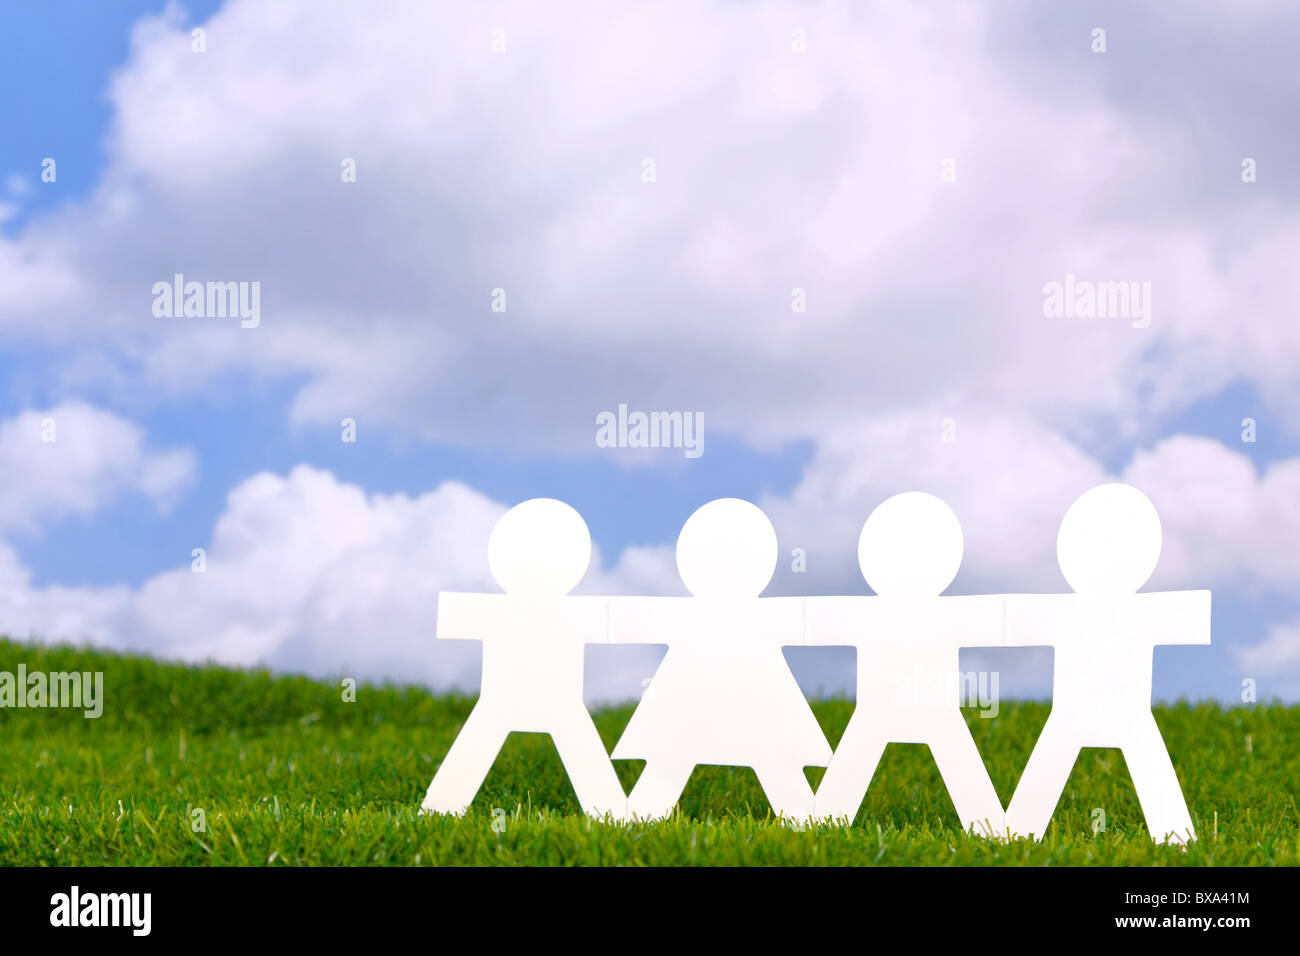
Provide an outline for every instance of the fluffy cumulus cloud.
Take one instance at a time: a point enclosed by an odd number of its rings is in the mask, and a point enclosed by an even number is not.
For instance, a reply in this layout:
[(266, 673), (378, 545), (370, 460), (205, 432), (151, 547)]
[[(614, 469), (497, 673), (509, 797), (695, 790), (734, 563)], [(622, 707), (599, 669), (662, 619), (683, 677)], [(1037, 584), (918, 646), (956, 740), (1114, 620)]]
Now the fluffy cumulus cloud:
[[(300, 382), (290, 414), (317, 425), (355, 413), (425, 438), (590, 452), (593, 414), (618, 402), (706, 411), (712, 424), (756, 442), (830, 433), (844, 417), (905, 414), (940, 400), (957, 409), (974, 400), (1025, 410), (1054, 427), (1098, 416), (1135, 429), (1139, 410), (1165, 411), (1245, 377), (1282, 408), (1295, 406), (1300, 333), (1285, 309), (1297, 291), (1287, 252), (1300, 238), (1294, 212), (1237, 181), (1236, 160), (1189, 151), (1185, 124), (1155, 124), (1108, 97), (1104, 71), (1128, 68), (1124, 54), (1069, 59), (1047, 71), (1028, 47), (1006, 47), (1022, 9), (967, 5), (939, 12), (898, 4), (572, 4), (567, 16), (537, 5), (389, 5), (378, 11), (304, 1), (276, 6), (232, 0), (207, 23), (207, 53), (196, 54), (176, 11), (138, 26), (129, 62), (113, 79), (109, 165), (95, 194), (0, 244), (0, 326), (16, 337), (59, 346), (56, 372), (78, 385), (107, 377), (184, 392), (233, 369)], [(180, 271), (189, 279), (261, 281), (263, 325), (248, 331), (229, 321), (154, 318), (150, 288)], [(1069, 273), (1090, 281), (1150, 281), (1152, 321), (1045, 319), (1042, 286)], [(1265, 37), (1285, 12), (1261, 6), (1241, 29)], [(1239, 196), (1233, 205), (1206, 188), (1210, 162)], [(1193, 47), (1201, 29), (1174, 17), (1159, 27)], [(356, 159), (358, 182), (340, 182), (343, 159)], [(506, 290), (506, 313), (490, 311), (494, 288)], [(791, 311), (793, 289), (805, 290), (807, 312)]]
[(165, 511), (192, 482), (198, 465), (194, 453), (186, 448), (150, 450), (144, 432), (138, 425), (113, 413), (81, 402), (69, 402), (43, 410), (27, 410), (0, 423), (0, 532), (15, 530), (32, 532), (48, 521), (74, 516), (88, 517), (122, 494), (138, 493)]
[(1300, 619), (1275, 625), (1262, 641), (1236, 648), (1233, 657), (1245, 675), (1256, 675), (1257, 685), (1260, 681), (1259, 675), (1267, 675), (1275, 688), (1275, 695), (1287, 699), (1294, 699), (1300, 695)]
[(129, 637), (117, 628), (123, 608), (128, 607), (133, 591), (127, 586), (104, 588), (82, 588), (57, 586), (35, 587), (30, 573), (12, 547), (0, 541), (0, 633), (16, 638), (80, 639), (111, 647), (122, 647)]
[(1260, 473), (1250, 459), (1212, 440), (1176, 435), (1137, 455), (1123, 473), (1126, 480), (1149, 492), (1160, 511), (1166, 536), (1161, 568), (1152, 583), (1188, 587), (1197, 580), (1231, 587), (1236, 594), (1294, 594), (1300, 586), (1300, 562), (1297, 558), (1297, 544), (1300, 540), (1300, 457), (1276, 462)]

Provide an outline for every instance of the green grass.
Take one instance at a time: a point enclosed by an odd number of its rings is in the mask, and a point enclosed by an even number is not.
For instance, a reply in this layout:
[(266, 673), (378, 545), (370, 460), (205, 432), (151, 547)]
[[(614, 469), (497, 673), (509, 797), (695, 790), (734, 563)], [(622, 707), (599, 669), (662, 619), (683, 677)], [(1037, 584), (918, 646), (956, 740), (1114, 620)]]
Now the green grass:
[[(473, 703), (472, 697), (436, 696), (412, 687), (361, 685), (353, 703), (344, 703), (338, 684), (214, 667), (189, 667), (83, 649), (21, 645), (0, 639), (0, 671), (104, 671), (105, 707), (99, 720), (84, 720), (79, 711), (0, 709), (0, 865), (740, 864), (891, 865), (1295, 865), (1300, 854), (1295, 794), (1300, 791), (1300, 708), (1261, 704), (1229, 709), (1207, 704), (1156, 708), (1156, 718), (1168, 742), (1201, 838), (1189, 851), (1151, 844), (1122, 758), (1117, 751), (1085, 750), (1074, 771), (1045, 841), (1001, 844), (964, 835), (926, 748), (890, 746), (855, 824), (794, 830), (774, 821), (753, 773), (746, 769), (698, 768), (673, 820), (649, 825), (610, 825), (583, 818), (547, 736), (512, 735), (469, 814), (459, 819), (417, 814), (424, 790)], [(1006, 802), (1049, 709), (1047, 704), (1007, 702), (994, 720), (967, 715), (998, 792)], [(852, 703), (833, 700), (813, 705), (833, 744), (850, 718)], [(631, 706), (601, 711), (594, 718), (610, 748), (631, 714)], [(641, 767), (636, 762), (618, 762), (619, 775), (629, 789)], [(1093, 810), (1104, 809), (1106, 829), (1093, 834)], [(206, 831), (192, 829), (196, 807), (206, 816)]]

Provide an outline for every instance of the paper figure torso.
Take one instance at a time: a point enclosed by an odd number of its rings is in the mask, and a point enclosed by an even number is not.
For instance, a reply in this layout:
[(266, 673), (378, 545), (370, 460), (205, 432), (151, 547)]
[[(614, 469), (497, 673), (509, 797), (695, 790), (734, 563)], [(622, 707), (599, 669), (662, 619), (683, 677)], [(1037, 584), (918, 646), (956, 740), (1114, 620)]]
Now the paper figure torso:
[[(1000, 595), (926, 598), (850, 597), (817, 597), (808, 599), (807, 638), (809, 645), (848, 645), (857, 648), (857, 709), (873, 713), (873, 722), (905, 734), (916, 727), (917, 712), (948, 711), (961, 706), (960, 648), (974, 646), (1001, 646), (1003, 638), (1003, 607)], [(918, 742), (904, 737), (891, 736), (897, 742)]]
[(611, 640), (620, 643), (667, 643), (670, 647), (612, 755), (617, 759), (655, 759), (670, 755), (697, 764), (752, 766), (778, 755), (805, 765), (825, 765), (831, 756), (829, 746), (781, 651), (783, 644), (800, 644), (803, 624), (802, 599), (613, 598), (610, 613)]
[(482, 640), (483, 650), (481, 698), (506, 702), (518, 730), (549, 731), (545, 725), (554, 714), (557, 700), (580, 706), (583, 699), (585, 644), (606, 641), (607, 598), (599, 597), (508, 595), (445, 593), (440, 597), (438, 637)]
[(1164, 644), (1210, 644), (1210, 591), (1175, 591), (1119, 595), (1059, 594), (1027, 594), (1007, 596), (1007, 642), (1011, 647), (1050, 644), (1054, 647), (1053, 712), (1090, 715), (1088, 723), (1079, 725), (1088, 742), (1084, 746), (1114, 746), (1117, 732), (1129, 727), (1134, 718), (1150, 719), (1154, 647)]

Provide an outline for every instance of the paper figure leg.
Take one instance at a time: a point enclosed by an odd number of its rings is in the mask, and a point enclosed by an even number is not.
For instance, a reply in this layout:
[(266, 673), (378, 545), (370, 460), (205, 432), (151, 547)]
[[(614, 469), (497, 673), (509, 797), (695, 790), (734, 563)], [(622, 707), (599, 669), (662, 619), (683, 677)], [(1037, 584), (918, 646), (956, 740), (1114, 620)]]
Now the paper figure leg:
[(778, 768), (755, 766), (755, 772), (774, 813), (788, 822), (805, 823), (811, 819), (814, 811), (814, 793), (801, 768), (783, 766)]
[(856, 712), (840, 741), (817, 789), (814, 800), (814, 814), (817, 819), (836, 821), (845, 820), (851, 823), (860, 808), (888, 741), (871, 732), (872, 728), (864, 721), (860, 723)]
[(1132, 730), (1132, 735), (1121, 749), (1136, 791), (1150, 835), (1156, 843), (1166, 842), (1184, 844), (1196, 838), (1191, 817), (1168, 751), (1153, 717)]
[(1049, 716), (1016, 788), (1006, 812), (1006, 827), (1011, 837), (1031, 837), (1041, 840), (1050, 821), (1078, 755), (1080, 746), (1076, 739), (1053, 723), (1053, 718)]
[(628, 813), (632, 817), (641, 821), (666, 817), (670, 815), (689, 779), (695, 764), (663, 758), (649, 760), (627, 799)]
[(496, 715), (483, 710), (480, 703), (476, 705), (433, 778), (422, 805), (422, 811), (460, 814), (465, 812), (480, 788), (510, 731)]
[(618, 821), (627, 817), (627, 800), (614, 768), (596, 729), (585, 710), (570, 718), (552, 731), (552, 738), (582, 808), (588, 815), (599, 818), (609, 815)]
[(965, 831), (988, 837), (999, 837), (1005, 834), (1005, 813), (967, 725), (959, 713), (954, 713), (951, 720), (944, 720), (927, 742)]

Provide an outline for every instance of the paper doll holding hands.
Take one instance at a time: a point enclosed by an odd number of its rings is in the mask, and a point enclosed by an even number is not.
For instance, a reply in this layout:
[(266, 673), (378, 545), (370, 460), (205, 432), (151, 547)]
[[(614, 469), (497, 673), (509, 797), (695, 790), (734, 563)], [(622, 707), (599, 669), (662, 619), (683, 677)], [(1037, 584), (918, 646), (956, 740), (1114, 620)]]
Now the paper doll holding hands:
[(626, 812), (626, 797), (582, 698), (585, 645), (606, 642), (608, 622), (607, 598), (568, 596), (586, 573), (591, 553), (591, 540), (585, 522), (573, 508), (558, 500), (541, 498), (526, 501), (509, 510), (494, 527), (489, 543), (489, 566), (504, 595), (443, 592), (439, 597), (437, 637), (483, 641), (481, 695), (430, 785), (422, 807), (426, 811), (463, 813), (475, 796), (510, 732), (550, 733), (583, 810), (592, 816), (622, 819)]
[(617, 643), (668, 644), (668, 651), (613, 753), (614, 759), (646, 759), (646, 766), (628, 798), (628, 813), (643, 821), (670, 814), (697, 764), (752, 766), (775, 813), (798, 822), (812, 817), (813, 794), (802, 767), (827, 765), (831, 750), (783, 655), (781, 646), (803, 643), (803, 598), (760, 598), (776, 567), (778, 547), (773, 525), (756, 505), (735, 498), (713, 500), (699, 509), (684, 524), (676, 548), (678, 572), (693, 598), (610, 598), (610, 640)]
[(1137, 592), (1155, 570), (1162, 544), (1160, 520), (1154, 506), (1140, 490), (1115, 482), (1091, 489), (1075, 501), (1061, 522), (1057, 544), (1059, 565), (1074, 594), (1027, 594), (1006, 596), (1008, 645), (1051, 645), (1054, 649), (1053, 707), (1007, 809), (1007, 826), (1012, 836), (1043, 837), (1081, 747), (1118, 747), (1122, 751), (1150, 833), (1154, 841), (1184, 843), (1195, 838), (1193, 824), (1171, 760), (1151, 710), (1153, 651), (1158, 644), (1210, 644), (1210, 591)]
[(987, 836), (1000, 836), (1004, 827), (1004, 811), (961, 712), (959, 653), (962, 646), (1000, 646), (1003, 642), (1003, 598), (997, 595), (940, 597), (958, 572), (965, 546), (957, 517), (941, 499), (925, 493), (909, 492), (888, 498), (871, 513), (861, 531), (858, 552), (860, 569), (877, 596), (813, 597), (807, 598), (807, 644), (856, 646), (858, 677), (855, 710), (815, 795), (818, 818), (851, 821), (858, 811), (887, 744), (892, 742), (928, 744), (965, 831)]

